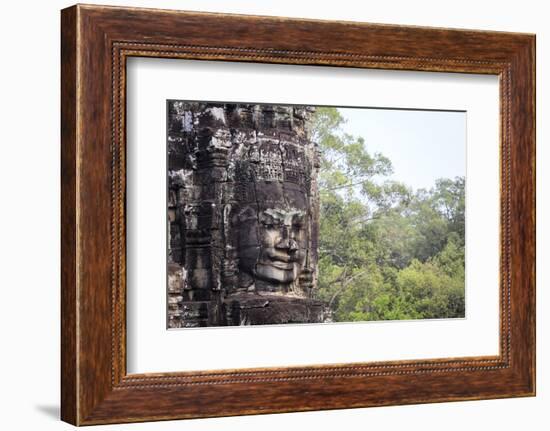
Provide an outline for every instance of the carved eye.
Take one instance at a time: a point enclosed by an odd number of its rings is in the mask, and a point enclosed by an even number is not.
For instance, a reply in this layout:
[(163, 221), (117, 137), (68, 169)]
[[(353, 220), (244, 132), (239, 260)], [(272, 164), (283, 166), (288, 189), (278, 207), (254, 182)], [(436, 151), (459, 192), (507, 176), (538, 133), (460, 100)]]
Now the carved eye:
[(262, 222), (263, 226), (264, 226), (269, 229), (275, 228), (274, 227), (274, 225), (273, 220), (267, 220), (263, 219)]
[(301, 218), (298, 218), (294, 219), (292, 224), (294, 228), (298, 228), (298, 229), (303, 227), (304, 225), (304, 220)]

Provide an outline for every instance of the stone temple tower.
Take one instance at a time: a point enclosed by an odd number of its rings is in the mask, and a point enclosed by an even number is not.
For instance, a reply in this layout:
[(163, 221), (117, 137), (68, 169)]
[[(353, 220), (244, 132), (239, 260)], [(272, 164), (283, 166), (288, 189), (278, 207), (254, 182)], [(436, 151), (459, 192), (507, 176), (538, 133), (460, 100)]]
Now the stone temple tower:
[(173, 101), (168, 101), (168, 227), (169, 237), (168, 288), (168, 328), (184, 327), (324, 322), (327, 316), (325, 304), (312, 298), (317, 284), (318, 201), (317, 181), (318, 163), (317, 147), (310, 139), (309, 125), (314, 109), (306, 106), (293, 106)]

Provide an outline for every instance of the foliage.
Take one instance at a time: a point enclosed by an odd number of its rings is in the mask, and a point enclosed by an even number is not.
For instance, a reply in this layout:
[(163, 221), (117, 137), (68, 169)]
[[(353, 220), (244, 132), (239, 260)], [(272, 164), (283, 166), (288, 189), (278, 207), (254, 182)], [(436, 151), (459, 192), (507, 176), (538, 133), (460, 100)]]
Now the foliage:
[(464, 178), (439, 179), (430, 190), (419, 189), (415, 192), (406, 185), (387, 179), (393, 173), (391, 161), (379, 153), (369, 154), (363, 138), (352, 136), (341, 131), (344, 120), (336, 108), (317, 108), (312, 127), (313, 138), (320, 145), (321, 167), (319, 177), (320, 209), (319, 260), (319, 288), (316, 295), (330, 305), (334, 321), (384, 320), (464, 317), (464, 262), (465, 226)]

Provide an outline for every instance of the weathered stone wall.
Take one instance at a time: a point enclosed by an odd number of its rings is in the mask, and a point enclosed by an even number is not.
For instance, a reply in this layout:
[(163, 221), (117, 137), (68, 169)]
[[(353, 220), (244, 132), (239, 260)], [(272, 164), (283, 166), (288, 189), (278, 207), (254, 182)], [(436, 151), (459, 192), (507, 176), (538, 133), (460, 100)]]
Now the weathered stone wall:
[(184, 327), (253, 324), (319, 322), (325, 319), (325, 305), (311, 298), (317, 283), (318, 196), (317, 187), (318, 156), (316, 146), (309, 138), (309, 121), (314, 109), (309, 107), (169, 101), (168, 108), (168, 206), (169, 240), (168, 287), (168, 324), (170, 328)]

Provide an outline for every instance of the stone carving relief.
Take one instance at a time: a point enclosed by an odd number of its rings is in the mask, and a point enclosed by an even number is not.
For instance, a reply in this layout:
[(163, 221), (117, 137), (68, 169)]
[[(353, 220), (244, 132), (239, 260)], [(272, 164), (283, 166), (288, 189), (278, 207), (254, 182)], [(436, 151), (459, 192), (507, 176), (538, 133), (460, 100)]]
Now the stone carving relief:
[(317, 278), (318, 196), (316, 179), (319, 166), (316, 145), (310, 139), (309, 125), (314, 109), (310, 107), (168, 101), (168, 218), (169, 230), (168, 295), (168, 326), (174, 328), (180, 327), (324, 322), (326, 318), (325, 305), (314, 298)]

